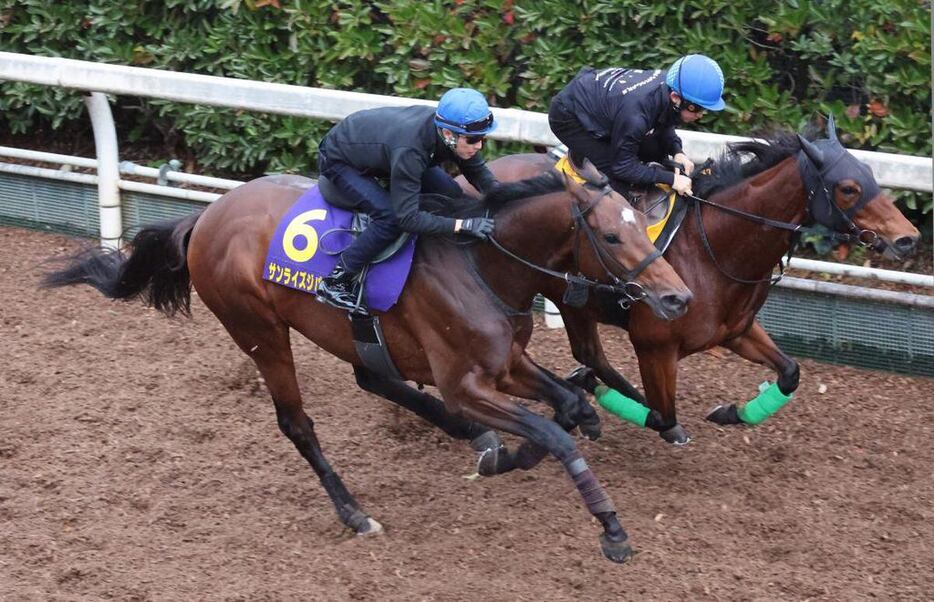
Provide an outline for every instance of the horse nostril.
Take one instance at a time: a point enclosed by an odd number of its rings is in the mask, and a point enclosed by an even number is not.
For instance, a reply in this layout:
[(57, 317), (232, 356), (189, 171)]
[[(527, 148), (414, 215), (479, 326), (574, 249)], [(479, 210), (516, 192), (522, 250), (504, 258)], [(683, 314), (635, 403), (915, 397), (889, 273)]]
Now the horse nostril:
[(913, 237), (909, 236), (904, 236), (899, 238), (893, 243), (896, 248), (902, 253), (907, 253), (911, 251), (917, 243), (917, 239)]
[(676, 315), (681, 315), (685, 312), (691, 297), (690, 295), (678, 294), (669, 294), (662, 296), (661, 301), (666, 310), (675, 314)]

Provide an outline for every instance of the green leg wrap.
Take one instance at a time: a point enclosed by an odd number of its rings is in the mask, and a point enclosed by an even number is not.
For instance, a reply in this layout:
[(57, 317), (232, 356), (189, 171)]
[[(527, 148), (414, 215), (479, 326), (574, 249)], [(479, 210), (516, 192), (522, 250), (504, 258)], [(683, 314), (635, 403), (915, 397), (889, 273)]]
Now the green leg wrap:
[(645, 427), (646, 419), (650, 412), (649, 408), (634, 400), (623, 395), (615, 390), (603, 385), (596, 386), (594, 394), (598, 402), (603, 408), (624, 420), (641, 427)]
[(793, 395), (784, 395), (778, 387), (777, 383), (772, 383), (771, 385), (761, 390), (758, 396), (748, 402), (738, 410), (738, 414), (741, 420), (746, 423), (752, 425), (756, 425), (761, 423), (773, 415), (782, 407), (790, 401)]

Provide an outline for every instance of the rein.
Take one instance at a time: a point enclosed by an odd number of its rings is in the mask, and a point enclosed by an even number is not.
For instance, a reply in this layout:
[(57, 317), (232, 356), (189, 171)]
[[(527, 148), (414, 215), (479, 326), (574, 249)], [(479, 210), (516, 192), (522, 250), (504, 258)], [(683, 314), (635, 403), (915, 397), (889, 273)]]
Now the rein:
[[(774, 220), (729, 207), (692, 195), (682, 195), (695, 201), (694, 206), (697, 225), (705, 250), (719, 271), (729, 279), (742, 284), (759, 284), (768, 282), (772, 285), (776, 284), (784, 277), (785, 267), (798, 243), (802, 231), (811, 230), (800, 225)], [(707, 204), (728, 213), (736, 215), (757, 223), (780, 229), (792, 231), (792, 243), (784, 260), (779, 260), (779, 274), (761, 279), (746, 279), (735, 276), (727, 271), (719, 262), (710, 244), (703, 222), (701, 211), (701, 204)]]
[[(833, 199), (827, 187), (823, 175), (829, 168), (817, 172), (820, 187), (813, 185), (806, 173), (802, 173), (802, 180), (807, 190), (806, 208), (809, 215), (814, 213), (812, 208), (817, 190), (821, 190), (827, 203), (845, 219), (850, 232), (844, 233), (833, 231), (820, 230), (814, 227), (777, 220), (754, 214), (693, 195), (682, 195), (694, 201), (695, 214), (698, 228), (705, 251), (722, 274), (733, 281), (744, 284), (778, 283), (784, 276), (786, 266), (799, 242), (801, 234), (817, 234), (838, 242), (855, 242), (862, 246), (871, 246), (878, 238), (875, 232), (868, 230), (862, 230), (855, 224), (847, 213), (841, 209)], [(725, 270), (716, 257), (708, 238), (703, 222), (701, 211), (702, 203), (727, 213), (766, 226), (791, 232), (792, 241), (784, 260), (779, 260), (779, 274), (761, 279), (744, 279), (733, 275)], [(807, 165), (811, 160), (801, 151)]]
[[(564, 301), (570, 305), (580, 308), (586, 301), (588, 291), (606, 292), (624, 297), (628, 308), (629, 303), (643, 299), (647, 294), (643, 287), (635, 280), (653, 261), (662, 256), (661, 250), (655, 249), (647, 255), (631, 270), (625, 267), (601, 245), (591, 227), (586, 220), (586, 216), (612, 189), (605, 185), (599, 198), (582, 211), (576, 203), (572, 204), (571, 211), (576, 231), (574, 249), (576, 275), (547, 268), (534, 263), (516, 254), (505, 247), (491, 235), (488, 240), (499, 252), (533, 270), (566, 281), (568, 286)], [(580, 231), (585, 233), (596, 254), (598, 262), (609, 277), (612, 283), (606, 284), (583, 276), (577, 267), (579, 263)], [(625, 280), (619, 278), (607, 265), (607, 260), (616, 265)]]
[[(534, 270), (547, 275), (564, 280), (572, 287), (580, 287), (605, 292), (615, 293), (624, 295), (631, 301), (637, 301), (645, 297), (645, 290), (636, 282), (624, 282), (622, 286), (615, 284), (606, 284), (578, 275), (573, 275), (569, 272), (561, 272), (540, 266), (517, 255), (503, 246), (491, 236), (488, 240), (496, 249), (508, 257)], [(636, 276), (656, 258), (662, 255), (657, 250), (641, 261), (635, 272)], [(628, 287), (634, 285), (633, 290)], [(616, 278), (617, 282), (623, 282)]]

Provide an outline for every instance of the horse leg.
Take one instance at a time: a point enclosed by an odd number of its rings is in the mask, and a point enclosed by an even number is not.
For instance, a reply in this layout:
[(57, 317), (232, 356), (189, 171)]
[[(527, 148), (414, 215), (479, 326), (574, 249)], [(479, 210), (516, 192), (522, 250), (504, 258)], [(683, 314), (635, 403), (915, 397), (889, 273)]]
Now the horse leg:
[(678, 355), (675, 347), (650, 346), (636, 349), (642, 379), (648, 405), (651, 409), (657, 411), (660, 419), (651, 426), (647, 421), (646, 425), (658, 431), (660, 435), (666, 442), (681, 446), (690, 442), (690, 438), (684, 429), (677, 421), (675, 403), (676, 399)]
[(386, 377), (362, 366), (354, 366), (354, 372), (357, 384), (364, 390), (384, 398), (411, 411), (455, 439), (469, 441), (472, 448), (479, 453), (477, 472), (485, 477), (507, 472), (516, 466), (496, 432), (476, 422), (468, 421), (447, 411), (442, 401), (426, 393), (417, 390), (404, 382)]
[[(631, 383), (610, 364), (606, 357), (599, 335), (596, 321), (580, 311), (561, 311), (573, 356), (576, 360), (591, 370), (593, 374), (609, 387), (646, 406), (646, 399)], [(588, 376), (587, 371), (579, 368), (569, 376), (570, 381), (579, 386), (587, 380)]]
[[(643, 395), (609, 363), (604, 352), (595, 320), (581, 312), (569, 311), (563, 314), (573, 354), (584, 366), (576, 369), (566, 378), (573, 384), (595, 395), (600, 405), (610, 412), (629, 422), (641, 427), (647, 427), (662, 433), (674, 426), (663, 421), (661, 414), (650, 406)], [(604, 382), (610, 390), (596, 391), (599, 384), (598, 378)], [(677, 429), (662, 437), (676, 436), (680, 439)]]
[(519, 397), (541, 401), (555, 409), (555, 421), (569, 432), (576, 427), (580, 428), (581, 434), (591, 440), (597, 440), (600, 435), (600, 418), (588, 400), (584, 390), (549, 371), (536, 363), (527, 355), (523, 355), (521, 361), (511, 372), (512, 387), (521, 386), (522, 390), (510, 390), (500, 387), (501, 391)]
[(632, 554), (627, 535), (616, 517), (615, 506), (589, 467), (569, 434), (556, 423), (532, 412), (513, 402), (494, 389), (493, 383), (475, 373), (471, 372), (456, 382), (438, 384), (445, 402), (457, 408), (466, 417), (496, 429), (506, 431), (525, 438), (535, 446), (544, 449), (560, 461), (577, 488), (591, 514), (599, 520), (604, 530), (600, 537), (602, 550), (605, 556), (615, 562), (625, 562)]
[[(555, 422), (567, 432), (579, 426), (588, 438), (595, 439), (600, 435), (599, 417), (583, 396), (583, 392), (536, 364), (524, 353), (519, 362), (510, 373), (509, 381), (499, 384), (499, 391), (518, 397), (544, 402), (555, 410)], [(548, 453), (548, 449), (526, 439), (518, 448), (515, 453), (506, 452), (494, 474), (501, 474), (515, 469), (530, 470), (539, 464)], [(583, 403), (590, 412), (583, 416), (579, 416), (579, 407)]]
[[(758, 321), (753, 321), (752, 326), (743, 334), (722, 344), (745, 359), (769, 367), (777, 373), (777, 383), (778, 394), (767, 389), (747, 404), (747, 409), (757, 403), (765, 403), (766, 413), (760, 413), (760, 422), (786, 403), (798, 386), (800, 373), (799, 364), (780, 350)], [(747, 423), (749, 418), (742, 408), (737, 408), (735, 403), (727, 406), (719, 405), (706, 416), (708, 420), (723, 425)]]
[(243, 324), (228, 325), (227, 321), (222, 320), (235, 341), (253, 360), (264, 378), (275, 406), (279, 428), (292, 442), (300, 453), (311, 465), (334, 505), (340, 520), (360, 536), (382, 532), (382, 526), (363, 511), (325, 457), (315, 433), (313, 420), (304, 412), (291, 349), (288, 326), (282, 322), (276, 322), (265, 327), (246, 329)]

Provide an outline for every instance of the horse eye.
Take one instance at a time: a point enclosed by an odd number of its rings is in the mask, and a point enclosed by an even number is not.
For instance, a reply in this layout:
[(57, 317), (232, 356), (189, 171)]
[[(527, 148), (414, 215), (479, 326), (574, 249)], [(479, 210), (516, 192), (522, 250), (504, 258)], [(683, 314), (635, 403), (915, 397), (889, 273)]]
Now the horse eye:
[(841, 192), (846, 195), (853, 195), (858, 193), (858, 187), (848, 185), (841, 188)]
[(607, 243), (614, 244), (619, 244), (621, 241), (619, 237), (615, 234), (605, 234), (603, 238)]

